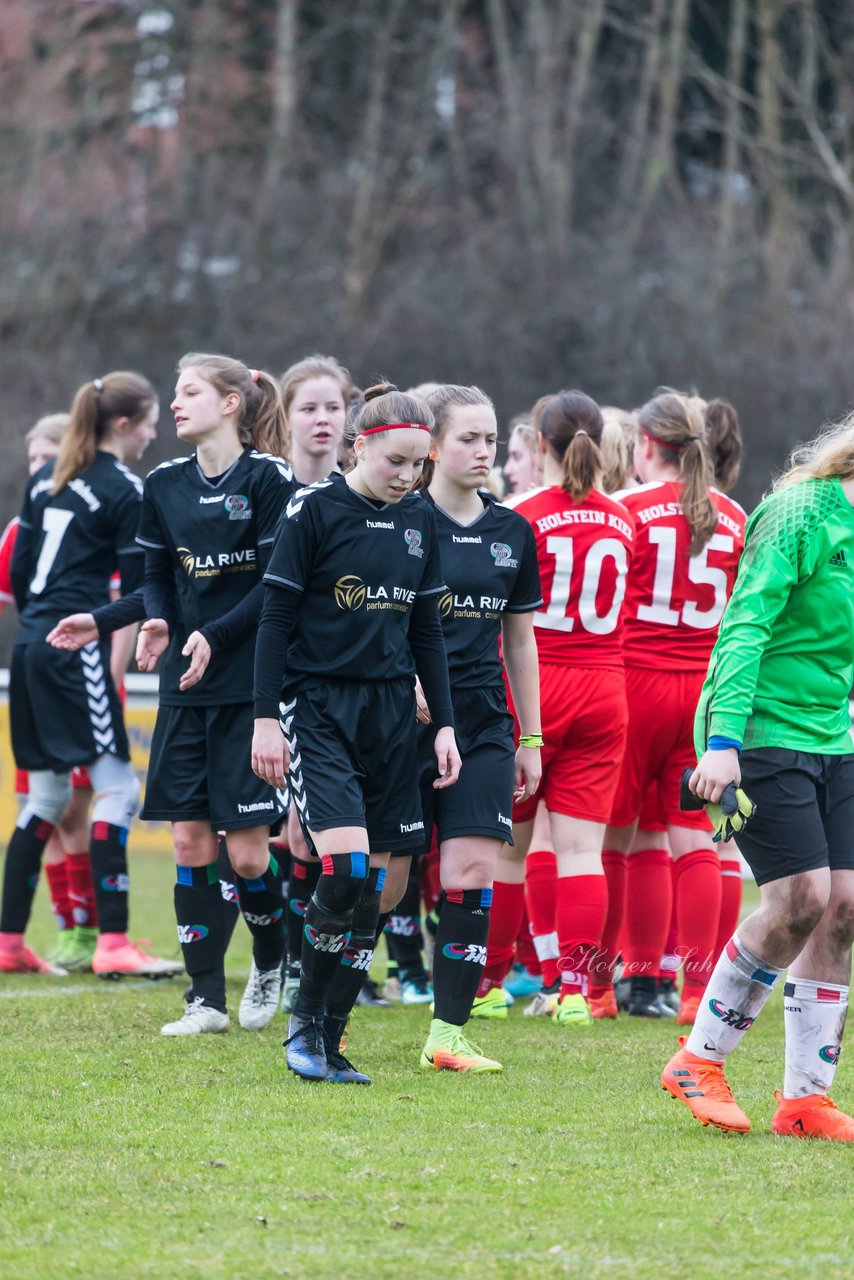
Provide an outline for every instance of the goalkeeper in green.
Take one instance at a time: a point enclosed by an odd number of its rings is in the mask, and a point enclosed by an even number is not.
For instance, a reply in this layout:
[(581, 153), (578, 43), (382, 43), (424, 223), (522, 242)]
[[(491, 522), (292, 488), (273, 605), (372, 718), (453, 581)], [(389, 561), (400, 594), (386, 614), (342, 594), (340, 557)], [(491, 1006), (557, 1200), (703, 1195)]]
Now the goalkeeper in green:
[(793, 455), (790, 467), (748, 521), (745, 548), (732, 598), (725, 613), (698, 708), (695, 733), (699, 763), (688, 784), (697, 797), (716, 804), (729, 782), (741, 787), (757, 809), (735, 838), (761, 889), (761, 906), (740, 924), (718, 959), (687, 1042), (665, 1067), (661, 1085), (705, 1124), (746, 1133), (751, 1123), (733, 1099), (722, 1064), (752, 1024), (784, 970), (785, 1069), (771, 1130), (777, 1134), (854, 1142), (854, 1121), (828, 1097), (839, 1055), (847, 1008), (854, 932), (854, 756), (849, 709), (854, 664), (854, 414)]

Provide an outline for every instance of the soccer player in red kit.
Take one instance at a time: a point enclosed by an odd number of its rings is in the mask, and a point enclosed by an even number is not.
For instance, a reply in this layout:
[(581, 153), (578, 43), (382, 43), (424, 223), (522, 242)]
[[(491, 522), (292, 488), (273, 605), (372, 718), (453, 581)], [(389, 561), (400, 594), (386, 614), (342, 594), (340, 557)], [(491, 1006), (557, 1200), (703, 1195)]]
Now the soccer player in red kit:
[(624, 643), (629, 724), (626, 752), (605, 847), (612, 854), (629, 854), (644, 795), (654, 782), (677, 870), (672, 888), (670, 858), (664, 849), (643, 848), (627, 857), (623, 959), (632, 978), (630, 1014), (661, 1016), (656, 1006), (656, 976), (667, 936), (674, 891), (679, 951), (683, 958), (684, 982), (678, 1020), (690, 1024), (713, 964), (721, 897), (720, 867), (705, 812), (681, 812), (678, 793), (683, 770), (694, 763), (693, 717), (720, 621), (733, 585), (744, 540), (745, 513), (739, 505), (711, 485), (712, 474), (704, 442), (706, 424), (700, 403), (672, 392), (663, 392), (641, 408), (633, 461), (642, 485), (619, 496), (637, 522), (636, 546), (626, 593)]
[(512, 504), (531, 524), (535, 533), (544, 605), (533, 617), (540, 664), (543, 781), (536, 795), (513, 807), (515, 851), (506, 846), (499, 864), (482, 997), (500, 984), (509, 967), (523, 905), (524, 862), (539, 801), (545, 803), (558, 875), (553, 917), (531, 919), (546, 986), (536, 999), (552, 996), (552, 1018), (559, 1024), (587, 1025), (592, 1021), (586, 995), (589, 963), (596, 956), (608, 903), (601, 858), (603, 837), (619, 775), (627, 721), (620, 627), (627, 572), (633, 552), (633, 520), (621, 503), (599, 491), (604, 464), (599, 448), (604, 420), (596, 403), (579, 391), (564, 391), (538, 404), (535, 419), (544, 466), (545, 487), (523, 495)]

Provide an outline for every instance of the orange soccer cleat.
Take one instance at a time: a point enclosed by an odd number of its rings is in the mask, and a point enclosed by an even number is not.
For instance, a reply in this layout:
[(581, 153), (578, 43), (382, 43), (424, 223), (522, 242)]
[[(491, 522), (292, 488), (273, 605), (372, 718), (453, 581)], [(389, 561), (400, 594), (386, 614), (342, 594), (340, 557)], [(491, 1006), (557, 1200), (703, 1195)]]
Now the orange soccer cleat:
[(779, 1136), (785, 1136), (854, 1142), (854, 1118), (841, 1111), (828, 1095), (814, 1094), (794, 1099), (785, 1099), (779, 1090), (773, 1094), (779, 1105), (772, 1121), (772, 1132)]
[(589, 996), (587, 1001), (592, 1019), (618, 1019), (618, 1008), (615, 994), (613, 989), (599, 997)]
[(683, 997), (680, 1002), (676, 1020), (678, 1026), (693, 1026), (698, 1012), (701, 997)]
[[(681, 1100), (704, 1126), (712, 1125), (725, 1131), (749, 1132), (750, 1121), (735, 1101), (725, 1077), (722, 1065), (694, 1055), (683, 1047), (670, 1059), (662, 1074), (660, 1086), (674, 1098)], [(680, 1045), (684, 1046), (686, 1038), (680, 1037)]]

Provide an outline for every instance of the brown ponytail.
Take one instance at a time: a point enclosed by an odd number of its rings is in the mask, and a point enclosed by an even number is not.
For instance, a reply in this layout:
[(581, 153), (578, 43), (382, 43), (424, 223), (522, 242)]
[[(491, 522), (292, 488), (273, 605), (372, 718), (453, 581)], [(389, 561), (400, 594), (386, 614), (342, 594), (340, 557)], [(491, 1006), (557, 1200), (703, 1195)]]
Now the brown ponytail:
[(684, 485), (680, 504), (692, 534), (689, 552), (692, 556), (698, 554), (714, 532), (718, 521), (718, 514), (708, 492), (713, 477), (704, 441), (706, 424), (700, 401), (671, 391), (664, 391), (642, 407), (638, 414), (639, 429), (654, 442), (661, 456), (678, 465)]
[(71, 408), (69, 425), (62, 439), (53, 472), (52, 494), (58, 494), (73, 479), (85, 472), (94, 462), (97, 449), (117, 419), (127, 418), (134, 426), (148, 413), (157, 400), (156, 390), (143, 375), (129, 371), (116, 371), (86, 383), (77, 391)]
[(604, 471), (604, 462), (600, 448), (603, 428), (603, 416), (596, 402), (581, 391), (571, 390), (538, 400), (533, 412), (533, 425), (546, 441), (552, 456), (563, 465), (562, 488), (577, 503), (583, 502), (592, 490), (600, 485)]
[(238, 394), (241, 402), (237, 424), (239, 441), (244, 444), (251, 444), (259, 452), (284, 457), (287, 440), (287, 424), (278, 381), (264, 370), (251, 369), (240, 361), (226, 356), (201, 353), (189, 353), (179, 361), (178, 372), (193, 368), (223, 396), (233, 392)]
[(720, 397), (708, 402), (705, 408), (706, 431), (705, 439), (713, 470), (715, 483), (722, 491), (729, 492), (739, 478), (743, 455), (743, 441), (737, 412), (730, 402)]

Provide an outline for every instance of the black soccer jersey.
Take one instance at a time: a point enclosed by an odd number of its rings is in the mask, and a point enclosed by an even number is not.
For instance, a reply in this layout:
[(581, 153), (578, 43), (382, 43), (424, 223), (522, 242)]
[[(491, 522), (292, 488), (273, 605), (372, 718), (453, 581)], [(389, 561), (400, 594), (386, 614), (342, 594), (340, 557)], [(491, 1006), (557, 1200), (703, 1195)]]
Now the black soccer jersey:
[(174, 567), (178, 620), (160, 670), (160, 702), (169, 705), (211, 705), (252, 701), (255, 632), (247, 632), (231, 647), (214, 655), (202, 679), (190, 690), (179, 692), (179, 682), (190, 661), (180, 653), (189, 634), (233, 609), (261, 579), (262, 561), (273, 540), (278, 517), (294, 488), (291, 468), (285, 460), (247, 448), (215, 485), (201, 471), (194, 456), (165, 463), (150, 473), (145, 482), (138, 538), (142, 547), (170, 554)]
[(91, 467), (73, 479), (56, 495), (51, 494), (54, 461), (47, 462), (29, 482), (20, 518), (20, 526), (12, 564), (12, 576), (22, 613), (17, 643), (40, 642), (63, 616), (79, 611), (88, 611), (109, 602), (109, 580), (118, 567), (121, 571), (123, 591), (129, 592), (142, 583), (143, 555), (135, 541), (142, 495), (142, 482), (109, 452), (98, 450)]
[(447, 587), (439, 602), (452, 689), (501, 685), (503, 677), (498, 643), (503, 612), (534, 612), (542, 603), (536, 545), (531, 525), (524, 518), (481, 491), (484, 511), (472, 524), (462, 525), (435, 503), (426, 490), (421, 496), (436, 514), (442, 568)]
[(289, 503), (263, 579), (269, 586), (299, 591), (303, 597), (288, 648), (286, 688), (299, 689), (333, 678), (373, 681), (394, 679), (415, 674), (415, 665), (408, 641), (409, 616), (416, 598), (444, 592), (433, 510), (416, 495), (408, 495), (396, 504), (377, 504), (351, 489), (343, 476), (336, 474), (296, 492)]

